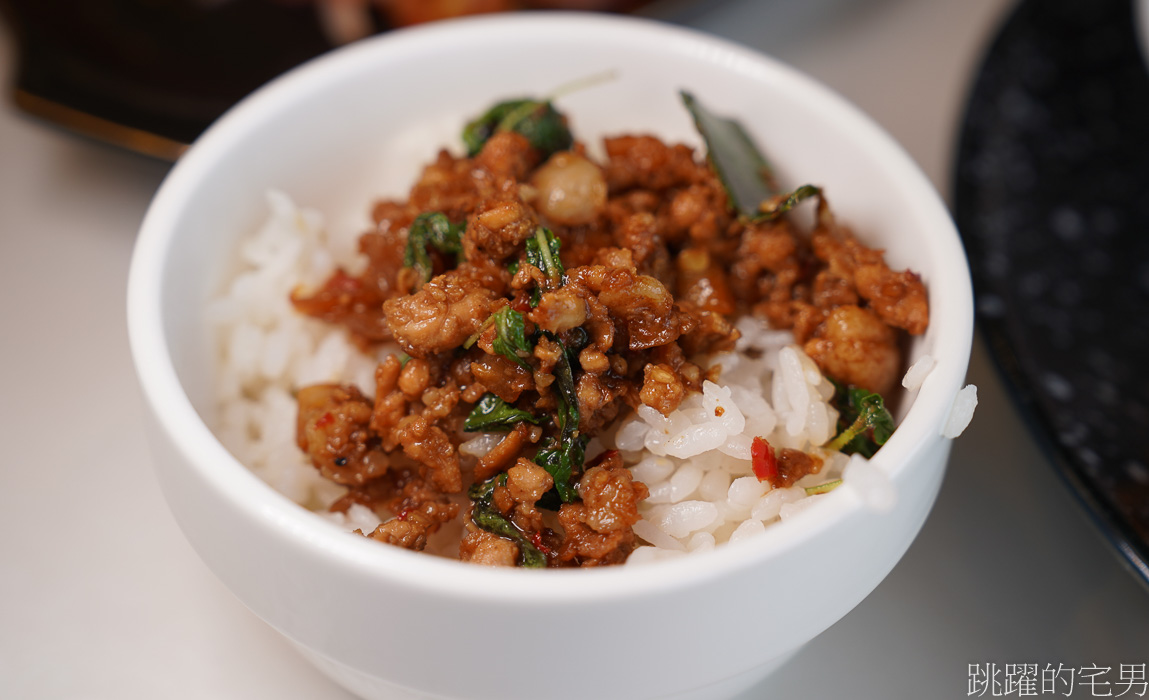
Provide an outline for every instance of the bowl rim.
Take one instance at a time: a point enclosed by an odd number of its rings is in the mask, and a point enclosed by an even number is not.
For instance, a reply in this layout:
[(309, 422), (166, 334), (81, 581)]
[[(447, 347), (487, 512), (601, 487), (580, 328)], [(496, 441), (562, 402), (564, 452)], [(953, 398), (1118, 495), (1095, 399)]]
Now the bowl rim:
[(934, 366), (892, 439), (870, 461), (896, 483), (914, 460), (938, 440), (955, 396), (963, 384), (973, 341), (973, 300), (968, 267), (957, 231), (939, 194), (903, 148), (864, 113), (829, 88), (780, 61), (733, 42), (693, 30), (639, 17), (553, 11), (469, 17), (402, 29), (341, 48), (283, 74), (237, 104), (206, 131), (179, 160), (159, 188), (143, 220), (130, 265), (127, 302), (130, 347), (144, 396), (160, 427), (193, 468), (237, 509), (282, 533), (322, 563), (410, 587), (476, 599), (534, 605), (648, 595), (655, 591), (695, 586), (753, 566), (807, 542), (867, 508), (861, 495), (847, 484), (819, 498), (817, 506), (766, 528), (766, 532), (748, 541), (634, 567), (606, 567), (593, 570), (549, 570), (529, 573), (475, 566), (397, 548), (381, 547), (366, 538), (347, 537), (344, 531), (277, 492), (237, 460), (220, 443), (197, 412), (182, 387), (168, 346), (162, 309), (164, 272), (181, 212), (222, 154), (246, 133), (302, 93), (315, 89), (332, 75), (435, 41), (453, 41), (482, 34), (487, 41), (493, 32), (546, 31), (569, 37), (623, 32), (630, 41), (645, 41), (658, 50), (721, 59), (724, 69), (779, 80), (786, 89), (830, 113), (835, 125), (882, 153), (883, 165), (905, 189), (918, 217), (929, 222), (940, 259), (953, 261), (933, 271), (932, 285), (945, 283), (946, 295), (931, 294), (931, 304), (941, 301), (943, 309), (931, 308), (931, 324), (942, 310), (944, 322), (937, 330), (937, 350), (954, 354), (952, 361)]

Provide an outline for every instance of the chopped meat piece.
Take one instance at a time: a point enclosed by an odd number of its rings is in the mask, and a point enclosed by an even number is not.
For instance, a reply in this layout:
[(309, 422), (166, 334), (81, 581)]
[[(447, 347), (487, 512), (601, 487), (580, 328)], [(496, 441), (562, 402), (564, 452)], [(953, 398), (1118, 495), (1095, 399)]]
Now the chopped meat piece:
[(381, 448), (381, 442), (368, 428), (373, 412), (372, 404), (353, 386), (329, 385), (314, 385), (301, 389), (298, 393), (297, 443), (324, 477), (341, 484), (362, 484), (383, 474), (388, 468), (389, 458)]
[(409, 415), (403, 419), (395, 429), (396, 434), (405, 454), (429, 468), (431, 482), (444, 493), (456, 493), (461, 491), (463, 487), (458, 454), (455, 446), (445, 432), (440, 428), (430, 423), (425, 417)]
[(856, 306), (842, 306), (831, 310), (827, 317), (804, 347), (806, 353), (831, 376), (842, 382), (855, 385), (876, 393), (885, 394), (895, 383), (900, 366), (900, 357), (894, 332), (870, 311)]
[(398, 444), (391, 433), (406, 414), (408, 409), (408, 402), (402, 392), (398, 390), (398, 381), (403, 367), (398, 357), (392, 354), (377, 366), (375, 374), (376, 386), (376, 398), (370, 423), (370, 428), (380, 435), (385, 449), (392, 450)]
[(532, 311), (529, 316), (530, 320), (543, 329), (556, 334), (581, 326), (587, 319), (587, 304), (577, 288), (569, 285), (554, 291), (543, 294), (537, 308)]
[(672, 233), (679, 234), (685, 233), (690, 239), (701, 242), (710, 241), (719, 236), (729, 224), (730, 220), (726, 207), (727, 194), (719, 181), (707, 173), (702, 177), (703, 182), (691, 185), (677, 192), (669, 204), (669, 219)]
[(614, 420), (622, 406), (620, 399), (625, 393), (625, 387), (619, 382), (603, 375), (584, 374), (576, 380), (575, 393), (577, 398), (580, 415), (579, 428), (581, 432), (593, 434), (600, 428)]
[(532, 374), (516, 363), (501, 355), (484, 355), (471, 363), (471, 372), (474, 378), (490, 391), (506, 402), (514, 403), (524, 391), (534, 388)]
[(501, 193), (482, 202), (477, 210), (469, 216), (463, 240), (464, 253), (470, 262), (487, 258), (497, 263), (520, 252), (526, 239), (534, 235), (538, 223), (533, 211), (516, 195)]
[(669, 146), (653, 136), (621, 136), (603, 140), (608, 159), (604, 170), (611, 193), (636, 187), (654, 190), (662, 190), (672, 187), (686, 185), (703, 176), (704, 168), (697, 163), (690, 148), (681, 144)]
[(496, 501), (504, 493), (509, 501), (508, 507), (502, 510), (509, 515), (515, 526), (525, 533), (537, 533), (543, 529), (543, 515), (536, 504), (554, 485), (553, 477), (543, 468), (526, 459), (520, 459), (507, 472), (507, 484), (496, 489)]
[(381, 542), (417, 551), (422, 551), (426, 545), (428, 533), (428, 523), (420, 514), (415, 514), (404, 519), (395, 518), (382, 523), (371, 533), (370, 537)]
[[(815, 254), (829, 266), (823, 274), (832, 278), (835, 285), (847, 288), (869, 302), (869, 308), (888, 325), (904, 329), (914, 336), (923, 333), (928, 323), (928, 304), (924, 286), (919, 276), (910, 271), (894, 272), (886, 265), (881, 251), (868, 248), (860, 243), (847, 230), (836, 227), (821, 228), (811, 237)], [(851, 303), (840, 291), (828, 300), (833, 306)], [(818, 305), (826, 306), (827, 302)]]
[(918, 275), (910, 271), (893, 272), (880, 259), (872, 263), (859, 265), (855, 272), (855, 280), (859, 294), (869, 301), (869, 307), (884, 321), (892, 326), (904, 329), (913, 336), (923, 334), (928, 324), (928, 304), (924, 285)]
[(431, 379), (431, 364), (421, 358), (412, 358), (403, 367), (398, 379), (398, 387), (409, 401), (419, 397), (429, 386)]
[(450, 221), (463, 220), (482, 198), (493, 195), (495, 191), (493, 180), (487, 170), (475, 168), (471, 159), (455, 159), (445, 149), (438, 153), (436, 161), (427, 166), (409, 194), (409, 205), (419, 212), (444, 212)]
[(567, 271), (571, 280), (596, 294), (598, 300), (609, 312), (611, 317), (618, 320), (614, 330), (625, 330), (630, 350), (646, 349), (674, 342), (683, 331), (684, 318), (675, 307), (671, 293), (658, 279), (645, 275), (638, 275), (627, 269), (610, 269), (603, 266), (586, 266)]
[(640, 396), (643, 403), (657, 410), (664, 415), (668, 415), (678, 407), (686, 393), (686, 385), (670, 366), (663, 364), (647, 364), (644, 370), (644, 379)]
[(823, 460), (819, 457), (799, 450), (788, 448), (781, 448), (776, 452), (777, 475), (771, 484), (776, 488), (787, 488), (806, 475), (819, 472), (823, 465)]
[(388, 327), (405, 351), (413, 357), (426, 357), (432, 354), (454, 349), (477, 331), (493, 310), (495, 297), (491, 291), (478, 285), (473, 279), (456, 271), (452, 271), (433, 279), (414, 294), (389, 300), (383, 305)]
[(648, 495), (648, 490), (642, 482), (634, 481), (616, 453), (608, 453), (602, 464), (588, 469), (579, 483), (581, 502), (564, 504), (559, 511), (559, 520), (565, 531), (565, 537), (557, 556), (559, 562), (590, 566), (606, 565), (622, 562), (635, 546), (635, 536), (631, 527), (639, 520), (638, 503)]
[(496, 474), (515, 459), (524, 446), (531, 442), (532, 426), (526, 422), (519, 422), (500, 442), (478, 461), (475, 468), (475, 480), (479, 482), (485, 481)]
[(385, 296), (381, 291), (359, 278), (352, 277), (340, 268), (328, 279), (320, 289), (308, 295), (301, 289), (292, 290), (291, 302), (298, 311), (331, 323), (345, 324), (351, 332), (364, 343), (388, 340), (392, 336), (380, 311)]
[(540, 152), (531, 146), (527, 138), (513, 131), (505, 131), (494, 134), (485, 144), (475, 159), (475, 164), (488, 170), (494, 175), (515, 180), (525, 180), (534, 167), (540, 162)]
[(460, 391), (453, 382), (441, 387), (428, 387), (422, 394), (421, 399), (424, 405), (423, 416), (433, 419), (442, 419), (452, 414), (460, 399)]
[(515, 565), (520, 553), (519, 547), (516, 543), (473, 526), (469, 525), (460, 547), (460, 560), (482, 565), (511, 567)]
[(688, 302), (683, 302), (680, 309), (694, 320), (694, 326), (683, 333), (678, 342), (682, 349), (689, 355), (694, 356), (705, 355), (716, 352), (733, 350), (736, 342), (741, 334), (723, 314), (695, 308)]

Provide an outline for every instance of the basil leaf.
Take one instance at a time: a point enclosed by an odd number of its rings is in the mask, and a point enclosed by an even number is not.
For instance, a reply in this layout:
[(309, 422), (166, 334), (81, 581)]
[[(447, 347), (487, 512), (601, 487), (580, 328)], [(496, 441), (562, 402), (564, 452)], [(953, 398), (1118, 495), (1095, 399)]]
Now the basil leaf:
[(765, 159), (741, 124), (735, 120), (716, 116), (699, 103), (693, 95), (685, 91), (680, 91), (680, 95), (708, 149), (708, 158), (726, 190), (732, 206), (739, 214), (752, 218), (758, 214), (760, 204), (775, 194), (770, 169)]
[(549, 282), (548, 289), (555, 289), (562, 286), (565, 273), (560, 257), (561, 241), (550, 230), (543, 227), (537, 228), (533, 237), (527, 239), (525, 243), (527, 262), (536, 267), (546, 276)]
[(520, 352), (529, 355), (534, 348), (527, 340), (525, 336), (525, 323), (522, 314), (512, 309), (508, 306), (504, 306), (494, 313), (493, 317), (496, 328), (496, 336), (492, 343), (493, 349), (499, 354), (515, 362), (528, 371), (533, 371), (530, 365)]
[(464, 422), (464, 432), (502, 432), (511, 430), (520, 422), (526, 421), (537, 425), (541, 420), (527, 411), (513, 407), (494, 394), (488, 392), (476, 404)]
[(546, 568), (546, 558), (516, 526), (492, 505), (493, 491), (498, 486), (506, 486), (507, 474), (503, 472), (480, 484), (476, 484), (467, 492), (473, 503), (471, 518), (476, 526), (495, 535), (511, 540), (520, 547), (520, 566), (524, 568)]
[(468, 157), (473, 157), (479, 153), (484, 145), (496, 132), (512, 131), (522, 134), (534, 148), (540, 150), (545, 158), (557, 151), (569, 149), (573, 143), (573, 137), (567, 126), (565, 117), (555, 109), (550, 101), (524, 98), (504, 101), (493, 106), (488, 111), (465, 126), (462, 136)]
[[(570, 503), (579, 500), (578, 491), (571, 483), (576, 472), (581, 470), (585, 457), (585, 447), (588, 440), (585, 436), (573, 436), (559, 439), (549, 438), (536, 455), (533, 461), (550, 473), (554, 481), (554, 489), (562, 503)], [(540, 500), (540, 506), (545, 503)]]
[(792, 192), (775, 195), (765, 200), (760, 204), (759, 213), (755, 220), (771, 220), (787, 212), (808, 198), (821, 195), (821, 188), (809, 184), (798, 188)]
[(885, 407), (883, 399), (880, 395), (855, 387), (850, 390), (850, 400), (860, 413), (859, 417), (870, 430), (873, 441), (879, 446), (885, 444), (895, 429), (894, 419)]
[(534, 102), (533, 100), (520, 99), (500, 102), (489, 109), (486, 113), (466, 124), (462, 133), (462, 138), (467, 150), (468, 157), (473, 157), (479, 153), (486, 142), (495, 133), (497, 128), (506, 116), (515, 109)]
[(537, 453), (534, 461), (548, 471), (554, 479), (555, 489), (562, 503), (575, 502), (579, 497), (576, 489), (571, 483), (582, 470), (585, 459), (585, 447), (590, 438), (579, 434), (580, 415), (573, 371), (575, 361), (571, 357), (571, 353), (556, 336), (546, 332), (547, 337), (558, 343), (562, 351), (553, 371), (555, 379), (557, 408), (554, 420), (559, 432), (558, 438), (551, 437)]
[(835, 438), (825, 445), (825, 449), (841, 451), (846, 454), (860, 454), (865, 457), (872, 457), (879, 447), (886, 443), (896, 428), (893, 417), (885, 407), (883, 399), (880, 395), (852, 385), (845, 386), (833, 381), (836, 390), (832, 402), (839, 411), (839, 426), (845, 426)]
[(454, 225), (442, 212), (427, 212), (416, 217), (409, 228), (406, 248), (404, 254), (403, 266), (415, 269), (419, 277), (420, 286), (429, 282), (433, 275), (433, 269), (428, 246), (433, 246), (441, 252), (455, 255), (457, 260), (461, 260), (463, 252), (461, 236), (465, 228), (465, 221)]
[(488, 504), (490, 503), (494, 490), (497, 486), (505, 486), (508, 477), (506, 472), (500, 472), (486, 481), (473, 484), (468, 491), (468, 497), (473, 501), (482, 501)]

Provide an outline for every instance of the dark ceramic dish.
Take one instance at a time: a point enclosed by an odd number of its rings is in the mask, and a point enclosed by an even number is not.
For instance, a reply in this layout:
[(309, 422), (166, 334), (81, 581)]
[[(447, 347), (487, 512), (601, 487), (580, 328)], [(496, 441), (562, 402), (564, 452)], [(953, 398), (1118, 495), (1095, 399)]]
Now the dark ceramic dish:
[(954, 210), (973, 269), (979, 327), (1021, 411), (1061, 473), (1103, 531), (1138, 576), (1149, 583), (1149, 74), (1137, 40), (1132, 0), (1029, 0), (1019, 3), (988, 50), (971, 95), (962, 130), (955, 175)]

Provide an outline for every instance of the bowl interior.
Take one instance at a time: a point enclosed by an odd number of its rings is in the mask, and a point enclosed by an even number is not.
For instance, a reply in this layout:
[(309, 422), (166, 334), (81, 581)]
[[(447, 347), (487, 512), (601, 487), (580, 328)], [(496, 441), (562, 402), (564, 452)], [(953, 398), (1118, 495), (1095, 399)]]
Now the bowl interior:
[[(946, 210), (924, 176), (898, 146), (853, 107), (797, 73), (747, 50), (690, 32), (635, 19), (572, 14), (467, 19), (412, 29), (348, 47), (296, 70), (255, 94), (222, 118), (181, 160), (161, 189), (145, 221), (133, 265), (128, 301), (134, 351), (145, 390), (165, 429), (202, 463), (212, 462), (225, 489), (246, 479), (239, 463), (218, 464), (224, 452), (206, 432), (212, 417), (212, 351), (203, 329), (203, 307), (227, 277), (237, 240), (264, 220), (267, 189), (282, 189), (300, 205), (322, 210), (335, 237), (351, 238), (367, 225), (371, 201), (382, 196), (403, 197), (421, 169), (442, 146), (459, 152), (461, 125), (500, 98), (546, 94), (571, 81), (607, 71), (613, 79), (557, 98), (556, 105), (570, 117), (573, 133), (595, 151), (603, 135), (642, 132), (698, 146), (700, 141), (677, 93), (688, 89), (714, 111), (741, 119), (786, 185), (822, 184), (839, 219), (848, 222), (868, 245), (885, 248), (891, 267), (908, 267), (921, 273), (930, 291), (932, 322), (926, 335), (914, 341), (910, 361), (928, 351), (939, 363), (918, 395), (902, 405), (902, 426), (876, 459), (894, 478), (927, 441), (935, 440), (966, 370), (972, 335), (972, 300), (964, 255)], [(799, 528), (779, 527), (740, 555), (767, 556), (771, 547), (796, 545), (804, 535)], [(840, 505), (802, 519), (825, 527), (858, 502), (845, 493), (835, 496)], [(258, 507), (295, 508), (268, 488)]]

